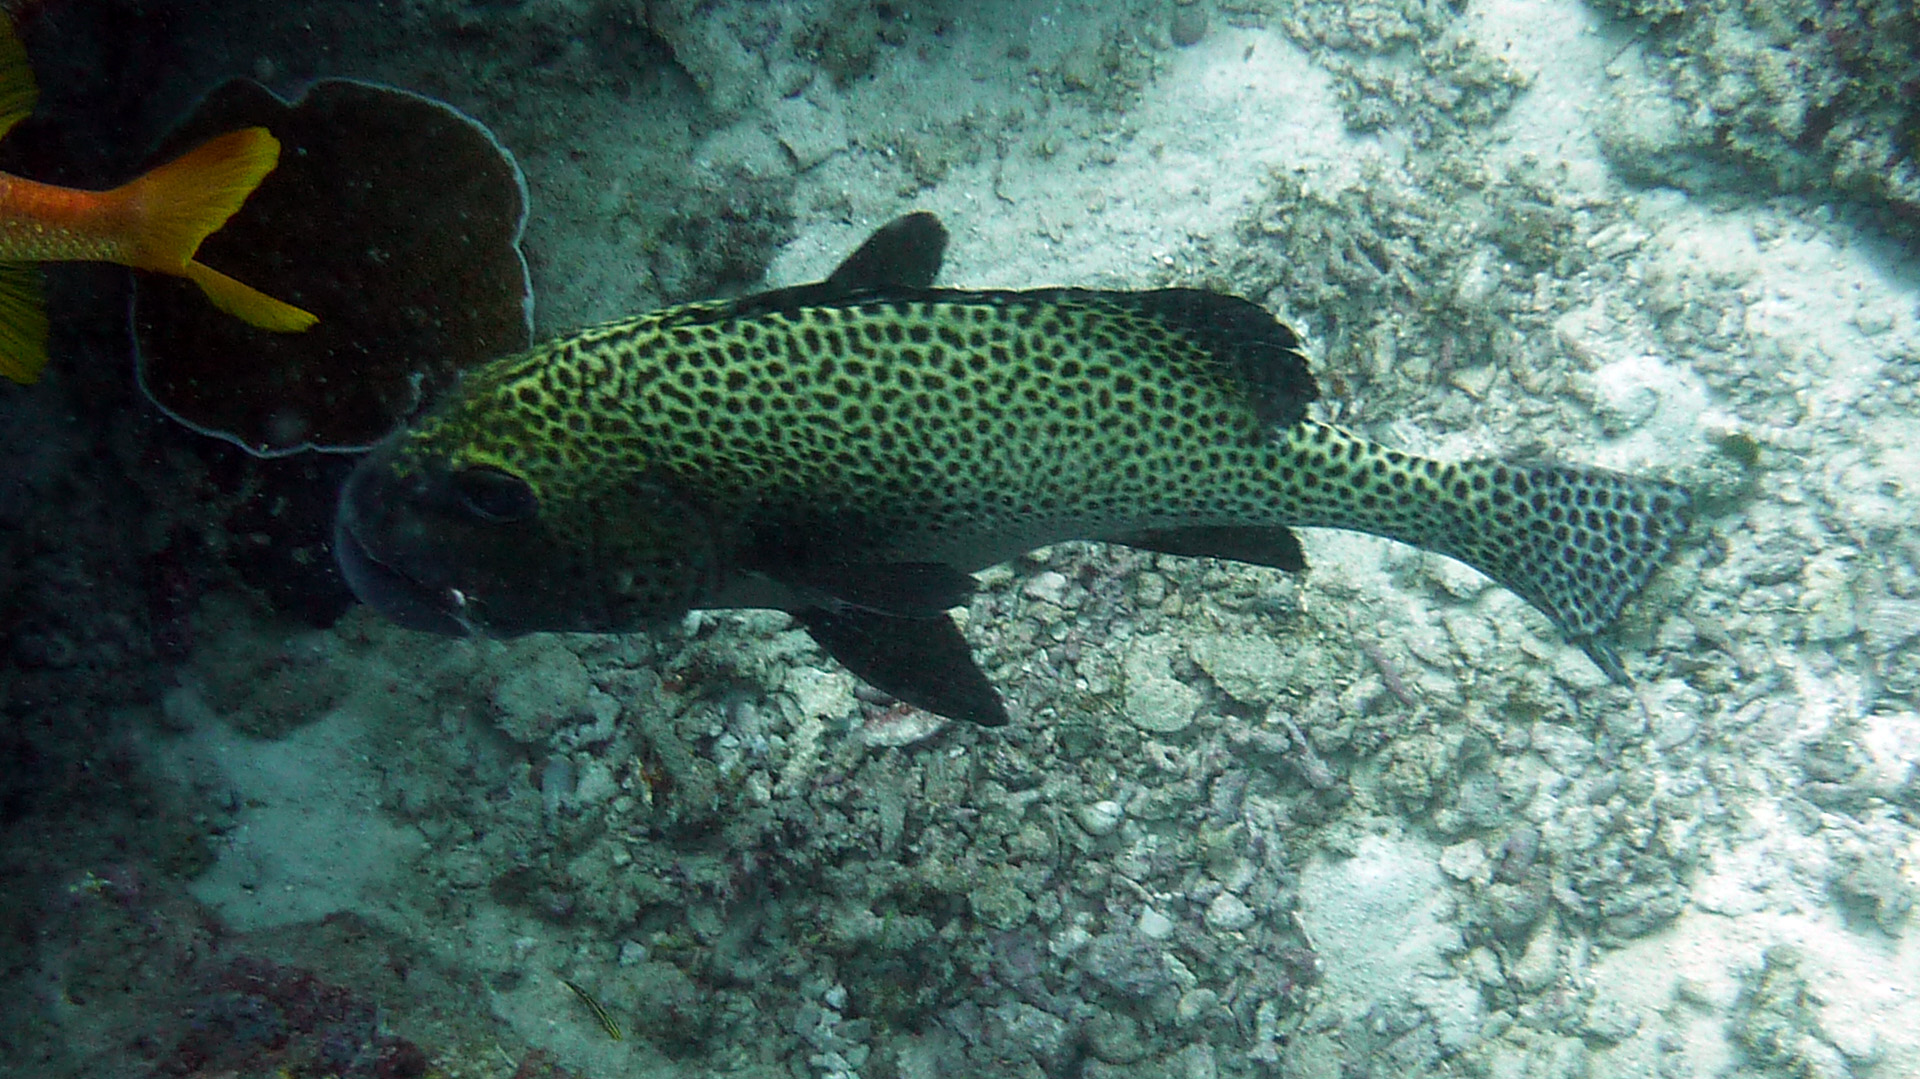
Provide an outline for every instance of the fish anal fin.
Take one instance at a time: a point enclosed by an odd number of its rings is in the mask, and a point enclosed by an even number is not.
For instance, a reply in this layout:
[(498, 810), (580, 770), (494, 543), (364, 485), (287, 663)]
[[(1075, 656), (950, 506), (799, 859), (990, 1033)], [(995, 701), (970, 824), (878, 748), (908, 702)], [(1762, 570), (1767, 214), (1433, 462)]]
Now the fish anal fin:
[(829, 611), (822, 608), (808, 608), (794, 613), (816, 642), (857, 677), (907, 703), (942, 716), (992, 727), (1003, 726), (1009, 721), (1003, 702), (975, 661), (966, 640), (950, 617), (903, 618), (856, 610)]
[(0, 375), (19, 384), (32, 384), (38, 381), (48, 359), (47, 347), (49, 324), (44, 304), (40, 271), (30, 265), (0, 263)]
[(1212, 557), (1271, 567), (1294, 573), (1305, 572), (1305, 556), (1297, 535), (1291, 529), (1281, 526), (1193, 526), (1189, 527), (1145, 530), (1105, 537), (1108, 541), (1160, 553), (1191, 557)]
[(967, 602), (976, 586), (972, 576), (942, 562), (895, 562), (891, 563), (814, 563), (783, 567), (773, 573), (776, 578), (804, 593), (820, 597), (824, 606), (858, 609), (895, 617), (924, 619), (934, 617)]

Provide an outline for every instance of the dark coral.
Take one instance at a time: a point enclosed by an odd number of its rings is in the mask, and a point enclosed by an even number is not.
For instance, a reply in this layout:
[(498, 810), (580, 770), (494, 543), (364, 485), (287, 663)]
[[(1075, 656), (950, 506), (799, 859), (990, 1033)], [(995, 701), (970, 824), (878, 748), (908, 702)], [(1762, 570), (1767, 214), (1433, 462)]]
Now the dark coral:
[(321, 323), (303, 334), (278, 334), (254, 328), (212, 308), (192, 285), (162, 277), (141, 281), (134, 318), (142, 385), (157, 404), (184, 423), (266, 456), (308, 448), (349, 449), (371, 445), (448, 384), (460, 370), (527, 346), (530, 338), (529, 287), (518, 245), (525, 212), (524, 187), (512, 158), (480, 125), (448, 106), (405, 91), (349, 80), (322, 80), (291, 104), (251, 80), (234, 80), (212, 92), (158, 149), (155, 160), (168, 158), (214, 134), (258, 123), (282, 140), (281, 162), (232, 220), (201, 247), (200, 261), (318, 314)]
[(154, 1077), (242, 1074), (326, 1075), (349, 1079), (413, 1079), (428, 1073), (430, 1060), (424, 1050), (412, 1042), (381, 1030), (379, 1007), (344, 988), (322, 981), (313, 973), (242, 956), (216, 975), (206, 994), (184, 1016), (183, 1031), (171, 1052), (154, 1068)]

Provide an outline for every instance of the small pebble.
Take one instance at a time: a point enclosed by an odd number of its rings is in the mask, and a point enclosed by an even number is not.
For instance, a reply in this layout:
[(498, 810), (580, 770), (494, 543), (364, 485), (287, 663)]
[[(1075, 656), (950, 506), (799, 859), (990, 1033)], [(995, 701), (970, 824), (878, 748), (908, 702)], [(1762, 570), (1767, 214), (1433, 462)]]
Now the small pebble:
[(1477, 839), (1471, 838), (1445, 848), (1440, 853), (1439, 865), (1447, 875), (1458, 881), (1465, 882), (1471, 881), (1485, 885), (1491, 878), (1493, 867), (1484, 847)]
[(1049, 570), (1040, 573), (1029, 579), (1024, 586), (1023, 591), (1029, 597), (1058, 605), (1062, 603), (1068, 583), (1067, 579), (1060, 573)]
[(1075, 811), (1075, 820), (1084, 831), (1093, 836), (1106, 836), (1115, 831), (1125, 816), (1125, 809), (1115, 800), (1101, 800), (1080, 806)]
[(1252, 926), (1256, 919), (1255, 913), (1245, 902), (1231, 892), (1223, 892), (1212, 900), (1207, 909), (1205, 917), (1207, 927), (1216, 932), (1231, 932), (1243, 930)]
[(1218, 1005), (1218, 995), (1216, 991), (1205, 987), (1197, 987), (1185, 993), (1178, 1002), (1176, 1013), (1176, 1023), (1181, 1026), (1187, 1026), (1211, 1013)]

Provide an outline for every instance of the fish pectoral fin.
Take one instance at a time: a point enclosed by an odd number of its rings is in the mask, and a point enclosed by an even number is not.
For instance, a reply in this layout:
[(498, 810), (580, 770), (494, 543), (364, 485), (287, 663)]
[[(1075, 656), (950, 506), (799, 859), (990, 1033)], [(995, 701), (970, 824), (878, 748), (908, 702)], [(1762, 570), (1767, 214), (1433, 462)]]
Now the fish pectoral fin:
[(831, 611), (813, 606), (794, 613), (816, 642), (857, 677), (907, 703), (948, 718), (994, 727), (1005, 725), (1009, 719), (1001, 699), (974, 660), (969, 645), (950, 616), (903, 618), (856, 610)]
[(813, 598), (818, 605), (831, 609), (861, 610), (897, 618), (930, 619), (967, 602), (977, 584), (971, 575), (941, 562), (891, 562), (887, 563), (811, 563), (783, 568), (772, 575)]
[(1212, 557), (1271, 567), (1294, 573), (1304, 572), (1307, 568), (1304, 553), (1297, 535), (1291, 529), (1281, 526), (1196, 526), (1192, 527), (1145, 530), (1103, 537), (1107, 541), (1155, 552), (1190, 557)]

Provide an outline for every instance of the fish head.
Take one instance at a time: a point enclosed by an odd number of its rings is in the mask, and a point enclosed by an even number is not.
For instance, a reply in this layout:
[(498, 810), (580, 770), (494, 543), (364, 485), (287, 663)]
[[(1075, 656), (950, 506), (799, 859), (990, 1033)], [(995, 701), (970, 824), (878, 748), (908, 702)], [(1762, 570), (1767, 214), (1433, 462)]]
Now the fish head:
[(488, 394), (460, 398), (419, 424), (390, 436), (359, 463), (343, 485), (335, 523), (335, 554), (343, 575), (358, 598), (401, 626), (444, 634), (510, 637), (532, 632), (621, 632), (645, 628), (681, 616), (712, 588), (717, 558), (700, 510), (632, 462), (594, 454), (559, 423), (559, 434)]

